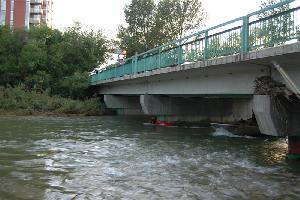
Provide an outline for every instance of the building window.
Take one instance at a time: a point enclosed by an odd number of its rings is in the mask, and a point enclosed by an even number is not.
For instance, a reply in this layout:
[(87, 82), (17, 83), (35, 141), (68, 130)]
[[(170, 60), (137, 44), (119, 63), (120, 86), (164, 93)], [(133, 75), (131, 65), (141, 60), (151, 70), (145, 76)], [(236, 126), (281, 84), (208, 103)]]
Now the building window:
[(29, 24), (30, 10), (30, 0), (26, 0), (26, 5), (25, 20), (25, 27), (28, 28), (29, 28)]
[(1, 0), (1, 12), (0, 21), (0, 25), (3, 25), (4, 27), (6, 20), (6, 0)]
[(11, 0), (11, 4), (10, 17), (10, 27), (13, 27), (14, 23), (14, 0)]

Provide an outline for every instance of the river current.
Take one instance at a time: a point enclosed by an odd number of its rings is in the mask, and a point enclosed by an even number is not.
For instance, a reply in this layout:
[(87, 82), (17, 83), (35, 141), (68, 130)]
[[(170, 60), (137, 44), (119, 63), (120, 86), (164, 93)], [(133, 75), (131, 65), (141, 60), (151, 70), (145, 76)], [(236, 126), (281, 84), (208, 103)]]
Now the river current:
[(172, 128), (143, 125), (146, 119), (117, 117), (74, 117), (70, 118), (56, 117), (0, 117), (0, 200), (36, 200), (43, 199), (47, 200), (108, 199), (126, 199), (130, 200), (155, 199), (258, 199), (300, 199), (300, 162), (286, 162), (285, 157), (287, 146), (285, 139), (256, 138), (248, 137), (236, 137), (222, 129), (214, 130), (206, 128)]

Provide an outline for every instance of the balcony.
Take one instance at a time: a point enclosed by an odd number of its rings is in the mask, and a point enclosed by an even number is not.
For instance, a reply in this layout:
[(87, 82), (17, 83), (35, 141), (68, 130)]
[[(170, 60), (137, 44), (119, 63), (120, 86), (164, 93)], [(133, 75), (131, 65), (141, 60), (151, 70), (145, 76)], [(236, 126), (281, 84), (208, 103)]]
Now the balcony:
[(42, 15), (43, 14), (43, 10), (40, 8), (31, 8), (30, 11), (31, 14), (38, 14)]
[(41, 19), (39, 18), (30, 18), (30, 21), (29, 19), (30, 24), (40, 24), (41, 23)]
[(30, 3), (33, 4), (42, 4), (43, 2), (43, 0), (30, 0)]

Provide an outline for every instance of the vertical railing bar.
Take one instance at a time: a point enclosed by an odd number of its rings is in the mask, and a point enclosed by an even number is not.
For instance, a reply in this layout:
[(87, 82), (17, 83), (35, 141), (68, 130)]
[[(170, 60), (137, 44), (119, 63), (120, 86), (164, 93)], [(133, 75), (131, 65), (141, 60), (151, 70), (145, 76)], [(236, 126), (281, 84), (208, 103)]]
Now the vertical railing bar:
[(208, 41), (209, 43), (208, 36), (208, 31), (206, 31), (205, 34), (204, 49), (204, 60), (207, 60), (209, 56), (209, 53), (208, 44), (209, 46)]
[(158, 68), (161, 68), (161, 48), (159, 48), (158, 61)]
[(181, 55), (182, 57), (181, 53), (182, 55), (181, 50), (181, 42), (183, 41), (179, 40), (178, 49), (178, 61), (177, 65), (178, 65), (182, 64), (180, 63), (181, 61)]
[(249, 18), (250, 17), (246, 16), (244, 17), (243, 18), (242, 34), (242, 41), (241, 48), (242, 46), (241, 50), (243, 50), (240, 52), (245, 53), (249, 52), (248, 51), (249, 45)]

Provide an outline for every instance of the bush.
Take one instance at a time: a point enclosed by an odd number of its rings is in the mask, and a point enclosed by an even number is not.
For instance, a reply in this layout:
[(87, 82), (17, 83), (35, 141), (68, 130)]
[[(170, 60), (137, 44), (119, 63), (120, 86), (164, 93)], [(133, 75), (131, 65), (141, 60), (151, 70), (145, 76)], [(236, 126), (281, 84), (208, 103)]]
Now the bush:
[(22, 86), (11, 88), (13, 87), (4, 88), (0, 88), (0, 111), (3, 113), (21, 113), (26, 114), (43, 113), (66, 114), (89, 115), (98, 115), (102, 114), (102, 109), (101, 102), (97, 98), (84, 100), (74, 100), (57, 96), (50, 96), (48, 91), (28, 91)]

